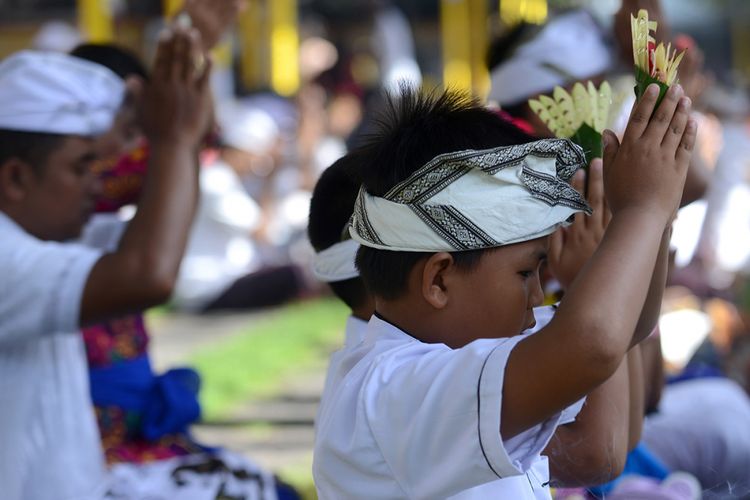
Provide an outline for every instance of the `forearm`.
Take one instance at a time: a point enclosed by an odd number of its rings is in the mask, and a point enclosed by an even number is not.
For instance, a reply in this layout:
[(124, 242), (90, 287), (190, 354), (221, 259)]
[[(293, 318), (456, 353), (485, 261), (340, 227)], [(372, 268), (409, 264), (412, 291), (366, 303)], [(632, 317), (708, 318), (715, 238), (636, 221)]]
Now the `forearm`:
[(629, 361), (623, 360), (614, 375), (587, 396), (586, 402), (575, 422), (559, 427), (544, 452), (549, 458), (551, 476), (555, 485), (567, 487), (588, 486), (604, 483), (618, 476), (624, 467), (628, 450), (630, 409)]
[(671, 235), (671, 227), (664, 231), (646, 299), (636, 327), (631, 346), (635, 345), (650, 335), (658, 323), (659, 317), (661, 312), (662, 300), (667, 278), (669, 259), (669, 247)]
[(144, 279), (152, 278), (159, 283), (172, 283), (176, 278), (186, 245), (198, 198), (198, 184), (197, 149), (195, 145), (169, 141), (157, 142), (151, 145), (149, 166), (144, 189), (137, 212), (123, 236), (117, 253), (135, 260), (138, 264), (139, 275), (147, 274)]
[(629, 422), (628, 427), (629, 431), (627, 451), (630, 451), (636, 447), (641, 438), (645, 408), (644, 379), (643, 360), (640, 346), (637, 345), (630, 350), (627, 357), (629, 386)]
[(552, 334), (556, 336), (556, 343), (566, 351), (559, 354), (573, 366), (590, 367), (595, 370), (602, 369), (605, 381), (618, 366), (632, 342), (636, 326), (644, 306), (650, 283), (652, 279), (666, 221), (647, 212), (632, 210), (614, 216), (609, 225), (598, 249), (579, 274), (561, 303), (555, 316), (550, 325)]

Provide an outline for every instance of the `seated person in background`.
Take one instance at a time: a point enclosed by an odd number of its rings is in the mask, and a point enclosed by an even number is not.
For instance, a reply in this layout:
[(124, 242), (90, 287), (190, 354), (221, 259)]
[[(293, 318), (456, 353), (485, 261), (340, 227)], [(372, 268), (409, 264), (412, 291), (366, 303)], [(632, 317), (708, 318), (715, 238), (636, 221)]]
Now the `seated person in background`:
[(257, 176), (261, 182), (265, 175), (271, 176), (276, 167), (281, 146), (278, 127), (272, 117), (263, 111), (238, 101), (224, 104), (217, 112), (220, 146), (209, 154), (205, 154), (200, 176), (201, 200), (172, 302), (181, 309), (204, 312), (219, 310), (251, 310), (283, 304), (298, 297), (307, 288), (303, 274), (298, 267), (274, 256), (269, 259), (260, 234), (271, 216), (263, 196), (270, 196), (262, 188), (257, 201), (243, 187), (243, 179), (249, 175)]
[(209, 65), (199, 71), (193, 62), (200, 54), (197, 34), (180, 30), (162, 40), (157, 56), (154, 81), (144, 88), (142, 106), (144, 130), (151, 140), (152, 163), (139, 210), (114, 251), (105, 253), (67, 242), (78, 237), (92, 211), (99, 188), (90, 166), (97, 157), (95, 137), (110, 129), (125, 94), (122, 80), (105, 68), (66, 55), (21, 52), (0, 63), (0, 263), (5, 288), (0, 297), (0, 403), (4, 409), (0, 418), (0, 481), (5, 499), (100, 499), (110, 486), (91, 406), (80, 327), (166, 302), (174, 284), (197, 200), (197, 159), (194, 151), (207, 128), (211, 113), (208, 85)]
[(360, 344), (343, 348), (331, 366), (318, 420), (313, 470), (318, 491), (322, 498), (428, 498), (549, 497), (549, 469), (541, 454), (560, 422), (561, 412), (610, 378), (621, 365), (629, 348), (646, 336), (636, 328), (660, 252), (662, 236), (676, 208), (697, 127), (688, 118), (689, 104), (673, 96), (661, 108), (674, 122), (647, 124), (657, 99), (655, 86), (637, 106), (622, 145), (609, 133), (605, 156), (608, 200), (614, 216), (599, 248), (549, 322), (533, 333), (535, 307), (542, 304), (538, 267), (546, 252), (548, 236), (575, 213), (589, 209), (581, 197), (566, 182), (583, 161), (582, 151), (567, 141), (552, 139), (514, 146), (515, 131), (493, 113), (452, 94), (426, 98), (407, 91), (398, 102), (391, 102), (380, 132), (365, 149), (364, 188), (357, 199), (350, 233), (361, 244), (356, 263), (366, 286), (375, 297), (375, 313)]

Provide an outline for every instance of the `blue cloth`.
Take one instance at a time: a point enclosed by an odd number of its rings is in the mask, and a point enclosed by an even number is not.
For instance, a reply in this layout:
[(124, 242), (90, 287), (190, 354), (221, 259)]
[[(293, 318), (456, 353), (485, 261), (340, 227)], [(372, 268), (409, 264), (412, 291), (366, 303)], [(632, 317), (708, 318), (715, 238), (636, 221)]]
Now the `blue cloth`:
[(595, 487), (589, 489), (589, 492), (598, 498), (603, 498), (612, 491), (622, 478), (631, 475), (646, 477), (662, 480), (666, 478), (670, 472), (668, 468), (655, 456), (651, 453), (643, 442), (640, 442), (628, 455), (626, 463), (623, 472), (619, 477), (608, 483)]
[(167, 434), (186, 433), (189, 425), (200, 418), (200, 407), (197, 397), (200, 386), (200, 377), (194, 370), (186, 368), (173, 369), (156, 377), (152, 370), (148, 356), (144, 355), (134, 359), (119, 362), (107, 367), (93, 368), (89, 370), (92, 399), (96, 406), (114, 406), (140, 413), (143, 436), (149, 440), (155, 440)]

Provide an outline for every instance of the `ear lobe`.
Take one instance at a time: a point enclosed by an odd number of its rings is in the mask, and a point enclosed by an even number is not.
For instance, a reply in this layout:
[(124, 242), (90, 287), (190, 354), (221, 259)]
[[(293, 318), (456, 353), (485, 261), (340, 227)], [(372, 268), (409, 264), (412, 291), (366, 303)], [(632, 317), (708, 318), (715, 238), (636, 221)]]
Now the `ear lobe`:
[(31, 166), (18, 158), (12, 157), (5, 161), (0, 167), (0, 196), (7, 200), (15, 202), (21, 201), (26, 195), (33, 180), (34, 173)]
[(440, 252), (434, 254), (428, 258), (424, 265), (422, 273), (422, 284), (421, 288), (423, 297), (428, 304), (437, 309), (441, 309), (447, 306), (449, 301), (449, 297), (445, 278), (445, 274), (453, 264), (453, 258), (451, 254), (446, 252)]

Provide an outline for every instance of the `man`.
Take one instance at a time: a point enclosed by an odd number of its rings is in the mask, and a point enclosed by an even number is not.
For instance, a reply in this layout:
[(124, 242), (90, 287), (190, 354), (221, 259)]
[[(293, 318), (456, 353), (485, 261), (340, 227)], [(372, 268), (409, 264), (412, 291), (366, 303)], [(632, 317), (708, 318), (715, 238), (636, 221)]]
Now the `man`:
[(210, 64), (204, 64), (197, 33), (180, 29), (159, 41), (152, 83), (138, 91), (145, 132), (152, 144), (151, 165), (138, 212), (114, 252), (106, 254), (65, 242), (78, 237), (90, 214), (99, 187), (89, 166), (96, 158), (96, 137), (109, 129), (125, 94), (122, 81), (105, 68), (64, 55), (22, 52), (0, 63), (0, 273), (3, 277), (0, 299), (0, 432), (0, 481), (4, 499), (76, 499), (101, 498), (107, 489), (103, 460), (89, 397), (85, 357), (80, 336), (80, 326), (165, 302), (172, 291), (197, 201), (197, 148), (208, 126), (211, 110), (208, 83)]

